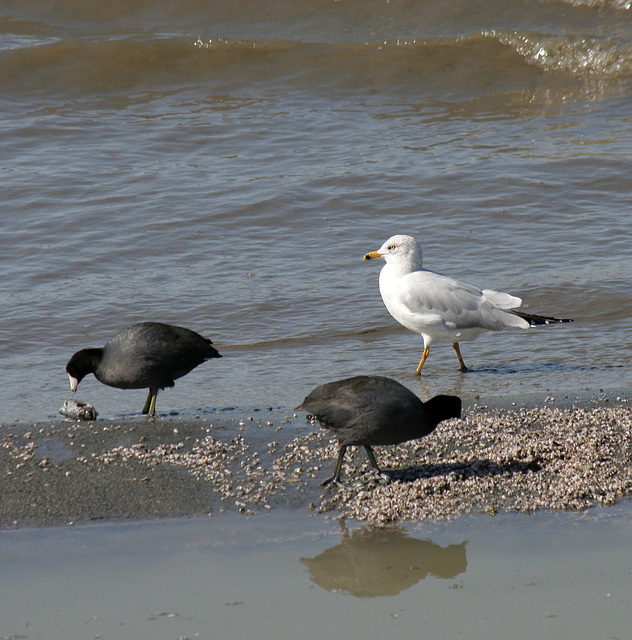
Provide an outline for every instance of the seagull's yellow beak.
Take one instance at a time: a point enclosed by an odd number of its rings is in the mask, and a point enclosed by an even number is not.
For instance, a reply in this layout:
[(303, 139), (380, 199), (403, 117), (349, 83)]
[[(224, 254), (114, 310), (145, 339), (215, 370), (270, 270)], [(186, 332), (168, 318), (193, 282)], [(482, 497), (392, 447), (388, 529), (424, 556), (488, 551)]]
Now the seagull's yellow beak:
[(369, 260), (382, 257), (382, 254), (377, 251), (371, 251), (363, 257), (363, 260)]

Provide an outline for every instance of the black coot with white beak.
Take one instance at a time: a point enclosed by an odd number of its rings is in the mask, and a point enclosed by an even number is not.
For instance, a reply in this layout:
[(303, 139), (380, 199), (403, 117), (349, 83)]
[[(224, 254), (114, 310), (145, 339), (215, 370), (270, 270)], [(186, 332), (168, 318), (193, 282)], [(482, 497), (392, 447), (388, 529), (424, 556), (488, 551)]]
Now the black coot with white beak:
[(74, 393), (79, 383), (87, 374), (92, 373), (98, 380), (106, 385), (122, 389), (132, 389), (149, 388), (149, 393), (142, 413), (154, 416), (158, 390), (174, 386), (174, 381), (188, 373), (207, 359), (221, 357), (210, 340), (187, 328), (155, 322), (142, 322), (127, 327), (107, 342), (103, 348), (88, 348), (75, 353), (66, 366), (71, 388)]

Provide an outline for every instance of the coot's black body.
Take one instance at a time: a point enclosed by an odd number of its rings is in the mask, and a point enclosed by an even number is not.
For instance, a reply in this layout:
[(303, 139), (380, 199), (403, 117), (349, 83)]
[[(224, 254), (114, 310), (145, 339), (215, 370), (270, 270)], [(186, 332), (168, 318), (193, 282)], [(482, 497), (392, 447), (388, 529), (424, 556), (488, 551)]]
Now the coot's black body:
[(461, 417), (461, 399), (455, 396), (439, 395), (424, 403), (413, 393), (395, 380), (379, 376), (357, 376), (321, 385), (311, 392), (297, 410), (303, 410), (317, 418), (320, 424), (335, 433), (340, 443), (340, 451), (334, 476), (325, 482), (338, 481), (346, 448), (350, 445), (364, 445), (372, 465), (379, 470), (371, 447), (375, 445), (392, 445), (429, 435), (442, 420)]
[(207, 359), (221, 357), (210, 340), (187, 328), (155, 322), (142, 322), (126, 328), (115, 336), (102, 348), (94, 348), (84, 349), (74, 354), (66, 366), (72, 391), (75, 391), (80, 381), (89, 373), (93, 373), (99, 381), (109, 386), (124, 389), (149, 388), (149, 394), (143, 410), (144, 414), (155, 415), (155, 404), (158, 390), (174, 386), (174, 381), (188, 373)]

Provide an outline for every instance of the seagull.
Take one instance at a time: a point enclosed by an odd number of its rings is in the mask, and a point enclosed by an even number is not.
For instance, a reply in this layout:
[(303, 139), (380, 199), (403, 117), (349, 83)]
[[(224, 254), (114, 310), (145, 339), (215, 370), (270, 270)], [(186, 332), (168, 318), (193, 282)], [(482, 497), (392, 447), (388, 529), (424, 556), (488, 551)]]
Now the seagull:
[(88, 348), (76, 352), (69, 361), (66, 368), (72, 392), (76, 392), (79, 382), (90, 372), (103, 384), (122, 389), (134, 389), (149, 388), (149, 393), (142, 413), (154, 417), (156, 400), (159, 389), (174, 386), (175, 379), (182, 377), (207, 359), (222, 357), (212, 344), (210, 340), (187, 328), (155, 322), (142, 322), (127, 327), (117, 334), (102, 348)]
[(431, 433), (442, 420), (461, 417), (461, 399), (456, 396), (439, 395), (423, 403), (415, 394), (398, 382), (387, 377), (362, 375), (327, 383), (316, 387), (295, 410), (304, 410), (317, 419), (322, 426), (333, 431), (339, 440), (339, 453), (334, 475), (321, 484), (339, 482), (344, 456), (349, 445), (363, 445), (372, 465), (379, 473), (379, 468), (371, 446), (376, 445), (392, 445), (423, 437)]
[(474, 339), (486, 331), (497, 331), (509, 328), (527, 329), (536, 325), (572, 322), (572, 320), (528, 314), (515, 310), (523, 304), (521, 298), (509, 294), (488, 289), (482, 290), (449, 277), (423, 268), (423, 254), (421, 246), (413, 237), (406, 235), (393, 235), (376, 251), (372, 251), (364, 256), (364, 260), (383, 258), (386, 263), (380, 272), (379, 281), (380, 293), (389, 313), (402, 325), (411, 331), (420, 334), (424, 341), (424, 350), (415, 374), (419, 375), (429, 354), (430, 346), (435, 342), (448, 342), (452, 344), (463, 372), (467, 371), (458, 342)]

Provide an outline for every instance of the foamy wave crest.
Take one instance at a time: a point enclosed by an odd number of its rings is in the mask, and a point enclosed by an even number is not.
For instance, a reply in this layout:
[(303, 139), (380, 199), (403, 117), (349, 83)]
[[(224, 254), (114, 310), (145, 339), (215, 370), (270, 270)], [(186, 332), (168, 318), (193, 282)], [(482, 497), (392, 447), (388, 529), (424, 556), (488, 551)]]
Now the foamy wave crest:
[(484, 32), (487, 37), (491, 37), (512, 48), (528, 62), (539, 66), (546, 71), (562, 71), (580, 75), (598, 74), (612, 77), (629, 73), (632, 69), (632, 51), (614, 40), (577, 36), (546, 36), (541, 34), (497, 31)]
[(632, 7), (632, 0), (561, 0), (563, 3), (573, 5), (571, 6), (594, 8), (608, 8), (618, 10), (630, 10)]

